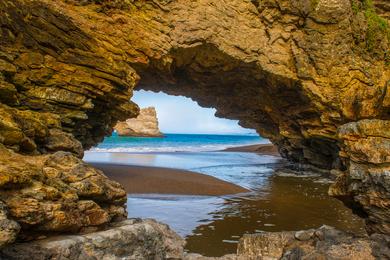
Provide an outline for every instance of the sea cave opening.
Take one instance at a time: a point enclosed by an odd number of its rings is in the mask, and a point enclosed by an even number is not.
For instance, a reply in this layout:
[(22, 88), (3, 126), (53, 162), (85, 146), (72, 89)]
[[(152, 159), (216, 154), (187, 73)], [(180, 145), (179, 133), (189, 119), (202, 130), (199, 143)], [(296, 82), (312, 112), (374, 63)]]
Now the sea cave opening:
[[(313, 236), (294, 251), (293, 256), (300, 258), (307, 243), (316, 244), (313, 253), (326, 257), (336, 249), (343, 255), (347, 252), (344, 241), (351, 240), (352, 255), (362, 242), (367, 245), (360, 252), (368, 254), (388, 255), (389, 214), (389, 118), (390, 96), (387, 90), (389, 75), (386, 53), (389, 44), (385, 20), (376, 15), (372, 1), (227, 1), (108, 1), (48, 1), (0, 0), (0, 136), (0, 232), (0, 258), (25, 255), (29, 258), (35, 249), (28, 240), (69, 232), (75, 234), (75, 244), (79, 244), (81, 232), (87, 231), (100, 240), (101, 228), (123, 225), (129, 228), (149, 226), (148, 222), (130, 223), (123, 220), (127, 217), (151, 217), (166, 223), (187, 240), (186, 250), (209, 256), (218, 256), (236, 251), (238, 240), (245, 235), (270, 231), (265, 239), (273, 245), (274, 231), (307, 229), (326, 224), (355, 233), (364, 232), (362, 221), (328, 193), (344, 201), (348, 207), (362, 211), (368, 235), (363, 240), (337, 232), (328, 238)], [(116, 141), (127, 137), (107, 137), (117, 122), (138, 116), (138, 105), (131, 100), (133, 92), (142, 90), (192, 98), (202, 107), (213, 107), (218, 117), (238, 121), (241, 126), (254, 130), (277, 147), (277, 151), (195, 151), (109, 151), (102, 149), (109, 139)], [(106, 237), (93, 253), (87, 238), (84, 249), (69, 243), (57, 243), (58, 252), (48, 250), (53, 240), (37, 253), (60, 255), (65, 251), (77, 254), (123, 254), (117, 247), (111, 248), (112, 237)], [(148, 256), (169, 253), (159, 248), (145, 248), (138, 238), (160, 242), (159, 236), (144, 237), (143, 233), (132, 240), (116, 240), (120, 247), (132, 250), (134, 245)], [(280, 257), (292, 256), (284, 244), (278, 247)], [(137, 149), (145, 147), (145, 137), (127, 141), (140, 143)], [(262, 251), (266, 246), (246, 249), (250, 253), (255, 249)], [(301, 240), (295, 236), (298, 232), (292, 235), (293, 244)], [(323, 173), (332, 175), (334, 179), (324, 178)], [(157, 230), (164, 225), (153, 223)], [(87, 151), (102, 142), (101, 146)]]

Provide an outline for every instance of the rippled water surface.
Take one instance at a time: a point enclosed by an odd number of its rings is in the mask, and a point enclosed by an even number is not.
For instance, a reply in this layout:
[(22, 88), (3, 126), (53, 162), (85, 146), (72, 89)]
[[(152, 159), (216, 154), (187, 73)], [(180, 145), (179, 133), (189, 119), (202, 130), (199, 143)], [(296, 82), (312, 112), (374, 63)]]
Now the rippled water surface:
[(100, 143), (97, 147), (91, 149), (92, 151), (99, 152), (182, 152), (209, 151), (222, 150), (229, 147), (255, 144), (262, 143), (269, 143), (269, 141), (256, 135), (224, 135), (202, 134), (164, 134), (164, 138), (156, 137), (157, 138), (128, 137), (118, 136), (115, 132), (113, 135), (104, 139), (104, 142)]
[(364, 224), (337, 200), (327, 195), (328, 184), (322, 181), (321, 177), (283, 177), (275, 175), (275, 169), (281, 167), (284, 162), (276, 157), (259, 155), (250, 153), (216, 152), (190, 152), (188, 153), (141, 153), (137, 154), (123, 153), (86, 153), (86, 161), (92, 161), (148, 165), (153, 166), (180, 168), (208, 174), (227, 181), (241, 185), (252, 191), (248, 193), (221, 197), (162, 195), (157, 194), (137, 195), (128, 194), (128, 206), (129, 217), (153, 218), (168, 224), (187, 240), (186, 250), (209, 256), (218, 256), (235, 252), (239, 238), (244, 234), (272, 231), (298, 230), (318, 227), (324, 224), (331, 225), (343, 230), (362, 233)]

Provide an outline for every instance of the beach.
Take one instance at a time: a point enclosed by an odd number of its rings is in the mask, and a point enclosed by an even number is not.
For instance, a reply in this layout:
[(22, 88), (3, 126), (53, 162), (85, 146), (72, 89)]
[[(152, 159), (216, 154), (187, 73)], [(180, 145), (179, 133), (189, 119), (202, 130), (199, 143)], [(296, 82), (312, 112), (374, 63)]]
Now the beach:
[(125, 189), (128, 194), (135, 194), (139, 193), (143, 194), (148, 193), (187, 195), (201, 195), (216, 196), (248, 192), (248, 190), (235, 184), (224, 181), (214, 177), (199, 173), (184, 170), (159, 167), (136, 166), (126, 165), (119, 165), (98, 163), (94, 163), (93, 166), (103, 171), (107, 177), (120, 183)]
[[(345, 231), (361, 232), (363, 223), (343, 206), (341, 202), (328, 196), (327, 192), (329, 184), (319, 181), (321, 177), (312, 176), (304, 178), (286, 177), (275, 175), (275, 169), (280, 169), (285, 163), (271, 144), (249, 137), (168, 135), (169, 138), (141, 139), (114, 138), (117, 144), (115, 148), (110, 136), (98, 149), (86, 152), (84, 160), (95, 167), (104, 171), (106, 176), (122, 184), (127, 193), (127, 210), (129, 218), (151, 218), (168, 224), (176, 232), (187, 239), (186, 250), (209, 256), (218, 256), (236, 252), (239, 238), (244, 235), (267, 231), (271, 232), (306, 229), (320, 226), (324, 224), (334, 226)], [(144, 145), (147, 149), (138, 149), (133, 145), (134, 141)], [(196, 147), (201, 147), (204, 151), (197, 151)]]
[[(92, 165), (104, 172), (106, 176), (120, 183), (125, 189), (128, 194), (141, 194), (150, 193), (167, 194), (190, 195), (201, 195), (216, 196), (234, 194), (248, 192), (249, 190), (238, 185), (207, 175), (187, 170), (163, 167), (157, 167), (134, 165), (130, 165), (95, 162)], [(237, 152), (248, 152), (257, 153), (265, 155), (278, 156), (276, 148), (270, 144), (256, 144), (258, 145), (240, 146), (229, 148), (222, 151)]]

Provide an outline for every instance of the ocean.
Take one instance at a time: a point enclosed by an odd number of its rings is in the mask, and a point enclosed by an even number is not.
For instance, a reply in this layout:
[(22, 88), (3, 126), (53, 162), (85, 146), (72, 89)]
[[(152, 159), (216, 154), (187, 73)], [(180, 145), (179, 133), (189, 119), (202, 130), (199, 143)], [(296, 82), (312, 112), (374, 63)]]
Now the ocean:
[(106, 137), (103, 142), (96, 147), (91, 149), (91, 151), (98, 152), (189, 152), (212, 151), (222, 150), (229, 147), (262, 143), (269, 143), (269, 141), (256, 135), (226, 135), (204, 134), (165, 134), (165, 137), (161, 138), (153, 138), (123, 137), (119, 136), (115, 133), (110, 137)]

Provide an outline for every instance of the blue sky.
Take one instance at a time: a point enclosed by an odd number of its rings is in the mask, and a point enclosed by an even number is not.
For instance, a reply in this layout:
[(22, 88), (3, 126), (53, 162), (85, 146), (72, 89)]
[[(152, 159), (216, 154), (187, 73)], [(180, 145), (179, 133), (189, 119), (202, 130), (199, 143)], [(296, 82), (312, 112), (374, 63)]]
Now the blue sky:
[(142, 90), (134, 92), (132, 100), (142, 108), (150, 106), (154, 106), (156, 108), (159, 121), (160, 130), (164, 133), (188, 133), (211, 134), (240, 134), (255, 133), (255, 131), (250, 129), (245, 129), (238, 125), (238, 121), (218, 118), (214, 116), (216, 110), (209, 108), (202, 108), (195, 102), (188, 98), (180, 96), (171, 96), (161, 92), (157, 93)]

